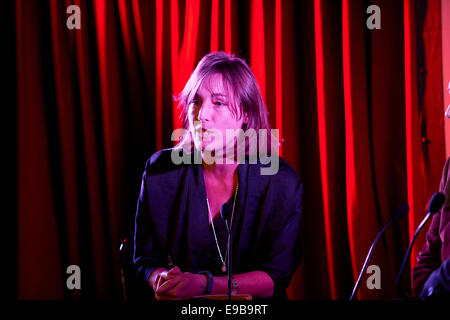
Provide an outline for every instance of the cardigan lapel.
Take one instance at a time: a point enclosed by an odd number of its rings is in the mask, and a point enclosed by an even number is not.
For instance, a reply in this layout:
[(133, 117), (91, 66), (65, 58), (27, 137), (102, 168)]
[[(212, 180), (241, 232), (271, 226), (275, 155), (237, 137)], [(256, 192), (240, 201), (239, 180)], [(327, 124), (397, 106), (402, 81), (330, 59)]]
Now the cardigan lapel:
[[(250, 243), (251, 239), (255, 216), (258, 208), (258, 199), (260, 198), (262, 191), (266, 186), (265, 181), (260, 174), (260, 164), (250, 164), (247, 162), (239, 166), (239, 182), (244, 188), (240, 187), (239, 198), (239, 219), (241, 225), (233, 229), (233, 255), (234, 261), (238, 261), (245, 264), (249, 257), (247, 249)], [(239, 269), (240, 266), (233, 262), (233, 269)], [(239, 229), (241, 233), (237, 233)]]

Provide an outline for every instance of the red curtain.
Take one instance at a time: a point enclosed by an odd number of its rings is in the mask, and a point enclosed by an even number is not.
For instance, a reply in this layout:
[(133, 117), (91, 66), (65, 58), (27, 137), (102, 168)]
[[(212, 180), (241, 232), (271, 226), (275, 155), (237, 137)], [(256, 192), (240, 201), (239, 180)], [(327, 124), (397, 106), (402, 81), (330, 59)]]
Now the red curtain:
[[(180, 92), (195, 66), (204, 54), (217, 50), (235, 53), (248, 60), (256, 76), (269, 111), (271, 124), (280, 130), (282, 141), (281, 154), (295, 168), (304, 182), (304, 198), (302, 223), (303, 261), (288, 290), (289, 297), (295, 299), (345, 299), (349, 297), (370, 244), (400, 202), (408, 202), (411, 209), (409, 217), (389, 228), (375, 250), (371, 263), (379, 266), (381, 271), (381, 290), (368, 290), (363, 277), (359, 299), (391, 299), (395, 294), (394, 281), (410, 238), (423, 216), (427, 199), (437, 189), (445, 156), (443, 118), (440, 16), (440, 1), (362, 1), (200, 0), (34, 1), (17, 0), (14, 10), (15, 39), (17, 110), (17, 230), (16, 277), (17, 297), (22, 299), (121, 298), (118, 250), (122, 237), (132, 238), (135, 206), (145, 160), (155, 151), (172, 145), (171, 132), (180, 125), (179, 111), (172, 98)], [(66, 289), (66, 267), (72, 264), (80, 265), (82, 273), (82, 290), (73, 292)], [(81, 8), (81, 30), (68, 30), (66, 8), (73, 3)], [(381, 30), (368, 30), (366, 8), (373, 3), (381, 8)], [(424, 240), (423, 234), (413, 250), (412, 264)], [(404, 286), (410, 287), (409, 269)]]

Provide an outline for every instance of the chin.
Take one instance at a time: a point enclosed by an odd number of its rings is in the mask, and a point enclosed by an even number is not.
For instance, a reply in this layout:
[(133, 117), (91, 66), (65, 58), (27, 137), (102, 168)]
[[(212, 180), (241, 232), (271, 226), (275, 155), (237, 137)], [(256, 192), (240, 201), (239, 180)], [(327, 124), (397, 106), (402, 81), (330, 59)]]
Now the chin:
[(214, 152), (216, 150), (214, 145), (210, 143), (208, 144), (202, 144), (202, 146), (201, 150), (204, 152)]

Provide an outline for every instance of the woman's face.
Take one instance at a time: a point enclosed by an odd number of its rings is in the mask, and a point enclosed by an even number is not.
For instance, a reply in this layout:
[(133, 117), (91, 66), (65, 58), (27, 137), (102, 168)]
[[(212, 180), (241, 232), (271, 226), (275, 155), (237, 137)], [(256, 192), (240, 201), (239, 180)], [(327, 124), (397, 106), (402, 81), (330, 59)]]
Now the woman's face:
[(241, 117), (238, 109), (238, 114), (233, 115), (230, 97), (225, 87), (220, 74), (213, 74), (206, 79), (199, 88), (194, 98), (189, 104), (188, 113), (189, 128), (194, 141), (195, 147), (203, 153), (206, 151), (210, 152), (215, 151), (215, 155), (218, 156), (225, 153), (227, 148), (234, 148), (234, 138), (227, 139), (226, 129), (241, 129), (243, 124), (246, 120), (245, 117)]

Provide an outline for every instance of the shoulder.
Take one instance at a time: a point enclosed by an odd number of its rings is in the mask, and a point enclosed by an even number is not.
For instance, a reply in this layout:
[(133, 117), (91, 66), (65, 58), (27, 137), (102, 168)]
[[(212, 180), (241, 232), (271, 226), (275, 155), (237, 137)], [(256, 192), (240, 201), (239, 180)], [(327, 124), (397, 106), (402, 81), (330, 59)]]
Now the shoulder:
[(443, 175), (446, 180), (448, 180), (450, 176), (450, 157), (448, 157), (444, 166)]
[(444, 166), (441, 180), (440, 185), (440, 191), (444, 193), (447, 198), (446, 202), (446, 206), (450, 206), (450, 201), (448, 200), (450, 197), (450, 157), (448, 157)]
[(263, 175), (260, 171), (261, 177), (265, 177), (281, 191), (292, 191), (300, 189), (302, 187), (302, 183), (300, 178), (296, 171), (286, 160), (279, 156), (277, 165), (272, 163), (261, 165), (261, 168), (267, 168), (272, 167), (274, 174), (268, 175)]
[[(303, 185), (301, 180), (295, 169), (285, 160), (279, 156), (278, 166), (278, 170), (274, 175), (259, 176), (257, 184), (261, 186), (256, 188), (262, 199), (267, 199), (272, 204), (268, 206), (276, 209), (270, 211), (271, 218), (270, 222), (276, 225), (286, 223), (286, 219), (290, 219), (295, 216), (300, 216), (303, 198)], [(269, 166), (270, 164), (261, 166)], [(274, 222), (274, 219), (279, 222)]]
[(450, 157), (448, 157), (445, 164), (443, 169), (441, 181), (440, 186), (440, 191), (443, 192), (445, 188), (449, 188), (448, 185), (450, 185)]
[(183, 167), (180, 165), (176, 165), (172, 159), (172, 154), (173, 148), (162, 149), (162, 150), (158, 151), (152, 155), (150, 157), (147, 161), (145, 167), (145, 171), (147, 175), (157, 175), (171, 172), (176, 171)]
[(293, 167), (284, 159), (280, 157), (280, 164), (279, 173), (279, 177), (298, 182), (300, 181), (300, 177), (299, 176)]

